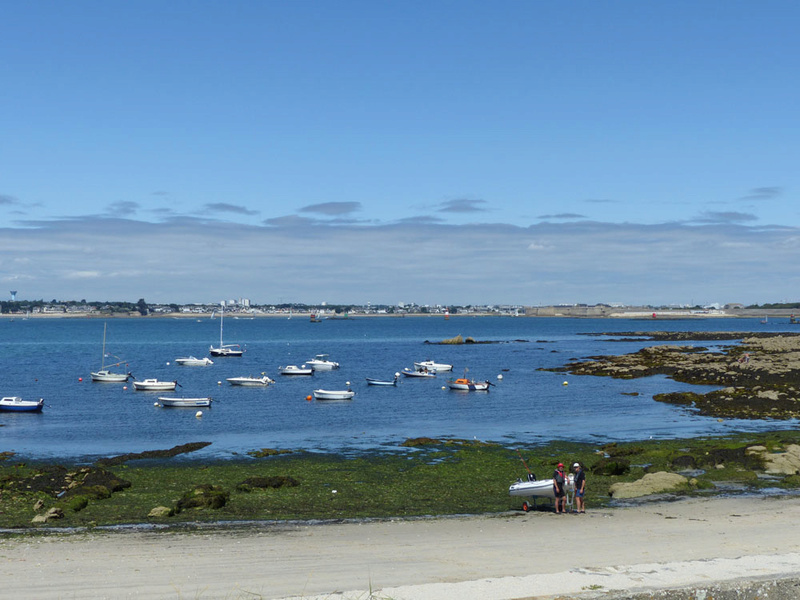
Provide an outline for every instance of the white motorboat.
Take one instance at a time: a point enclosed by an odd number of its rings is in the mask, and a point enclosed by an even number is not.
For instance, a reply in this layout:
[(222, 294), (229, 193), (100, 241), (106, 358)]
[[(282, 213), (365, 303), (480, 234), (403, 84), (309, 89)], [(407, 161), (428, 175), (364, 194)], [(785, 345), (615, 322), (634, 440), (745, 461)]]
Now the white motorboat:
[(220, 339), (218, 348), (210, 345), (209, 352), (212, 356), (225, 357), (233, 357), (242, 356), (244, 351), (238, 344), (224, 344), (223, 341), (224, 305), (223, 305), (220, 312)]
[(183, 366), (208, 366), (214, 364), (210, 358), (206, 357), (201, 358), (197, 358), (193, 356), (177, 358), (176, 357), (175, 361), (178, 365)]
[(283, 366), (279, 367), (279, 373), (282, 375), (313, 375), (314, 369), (304, 364), (299, 367), (295, 365), (291, 365)]
[(355, 392), (348, 388), (347, 390), (331, 390), (318, 389), (313, 392), (315, 400), (349, 400), (353, 398), (355, 394)]
[(177, 381), (161, 381), (155, 378), (150, 378), (140, 381), (134, 381), (133, 384), (134, 390), (139, 391), (174, 391), (178, 385)]
[(415, 362), (414, 365), (415, 369), (419, 370), (422, 369), (427, 369), (428, 371), (441, 372), (452, 371), (453, 367), (451, 364), (437, 363), (431, 360), (428, 360), (420, 362)]
[(262, 377), (256, 377), (248, 376), (227, 378), (226, 380), (232, 385), (237, 386), (248, 386), (252, 387), (265, 386), (275, 382), (267, 376), (262, 374)]
[(91, 373), (91, 378), (93, 382), (113, 383), (122, 383), (127, 382), (131, 375), (130, 373), (115, 373), (111, 371), (106, 367), (113, 367), (118, 366), (124, 362), (115, 357), (120, 361), (111, 365), (105, 365), (106, 353), (106, 339), (107, 323), (104, 323), (104, 328), (102, 352), (101, 368), (97, 371)]
[(432, 371), (424, 370), (413, 370), (406, 367), (402, 372), (405, 377), (428, 378), (432, 378), (436, 377), (436, 373)]
[(393, 380), (382, 380), (371, 378), (366, 378), (367, 384), (371, 386), (396, 386), (400, 373), (395, 373)]
[(316, 358), (306, 361), (306, 365), (310, 367), (315, 371), (333, 370), (339, 368), (339, 364), (340, 363), (328, 360), (328, 354), (319, 354), (314, 357)]
[(158, 400), (161, 407), (187, 407), (191, 408), (204, 407), (211, 407), (212, 397), (196, 398), (170, 397), (159, 397)]
[(38, 401), (27, 401), (17, 396), (12, 396), (8, 397), (4, 397), (0, 399), (0, 411), (11, 412), (41, 412), (43, 408), (43, 399), (39, 399)]

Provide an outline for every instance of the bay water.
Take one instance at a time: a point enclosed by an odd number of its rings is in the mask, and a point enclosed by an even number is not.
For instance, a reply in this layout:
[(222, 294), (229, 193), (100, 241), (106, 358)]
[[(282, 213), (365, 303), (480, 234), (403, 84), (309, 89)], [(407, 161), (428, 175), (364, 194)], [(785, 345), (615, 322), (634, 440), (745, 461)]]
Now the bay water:
[[(205, 441), (212, 445), (181, 460), (246, 458), (247, 451), (268, 448), (351, 454), (397, 450), (404, 439), (418, 437), (477, 439), (509, 445), (529, 445), (559, 439), (593, 443), (690, 437), (797, 426), (795, 421), (722, 420), (698, 416), (693, 410), (653, 401), (653, 394), (697, 388), (660, 376), (625, 381), (541, 370), (561, 367), (573, 359), (632, 352), (657, 342), (643, 340), (625, 341), (595, 333), (629, 331), (795, 331), (789, 323), (723, 318), (669, 320), (484, 317), (355, 317), (311, 323), (307, 317), (238, 318), (225, 316), (225, 343), (241, 343), (247, 350), (241, 358), (215, 358), (209, 367), (184, 367), (174, 362), (178, 356), (208, 356), (208, 346), (219, 343), (219, 320), (207, 318), (133, 318), (129, 319), (17, 318), (0, 320), (0, 395), (46, 400), (42, 414), (0, 413), (0, 451), (13, 451), (19, 459), (91, 461), (97, 457), (169, 448), (183, 443)], [(122, 369), (131, 371), (137, 379), (177, 380), (180, 386), (174, 393), (136, 392), (132, 385), (93, 383), (89, 374), (101, 366), (104, 322), (107, 326), (106, 353), (123, 358)], [(429, 379), (401, 378), (396, 387), (367, 386), (365, 378), (391, 379), (395, 374), (426, 358), (454, 365), (454, 372)], [(342, 365), (339, 370), (292, 377), (278, 375), (279, 365), (300, 364), (323, 352)], [(167, 409), (156, 406), (158, 395), (214, 398), (211, 409)], [(494, 383), (489, 392), (460, 392), (442, 389), (448, 376), (462, 376), (467, 368), (469, 377)], [(264, 389), (229, 386), (225, 378), (264, 373), (277, 381)], [(308, 401), (314, 389), (346, 389), (348, 381), (356, 394), (352, 401)], [(489, 344), (429, 345), (458, 335)], [(689, 343), (715, 348), (720, 343), (698, 341)]]

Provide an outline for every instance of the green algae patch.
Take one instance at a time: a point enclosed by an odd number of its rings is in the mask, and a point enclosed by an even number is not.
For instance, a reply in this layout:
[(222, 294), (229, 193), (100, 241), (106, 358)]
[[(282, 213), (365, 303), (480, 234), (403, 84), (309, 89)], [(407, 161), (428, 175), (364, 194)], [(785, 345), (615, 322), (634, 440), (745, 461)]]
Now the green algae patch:
[[(550, 479), (558, 463), (581, 463), (587, 474), (587, 510), (609, 504), (609, 490), (615, 483), (639, 481), (648, 473), (668, 472), (685, 476), (690, 483), (672, 494), (687, 495), (733, 489), (800, 488), (800, 474), (773, 475), (765, 472), (764, 456), (780, 453), (800, 442), (800, 431), (791, 430), (682, 440), (649, 440), (627, 443), (582, 444), (560, 440), (537, 446), (506, 446), (474, 440), (442, 440), (422, 437), (386, 452), (352, 456), (298, 452), (272, 456), (267, 459), (208, 462), (149, 461), (145, 464), (127, 463), (103, 470), (105, 481), (128, 482), (107, 496), (78, 490), (72, 495), (62, 494), (83, 467), (0, 463), (0, 528), (31, 529), (33, 517), (52, 508), (62, 508), (64, 516), (55, 521), (35, 526), (39, 529), (139, 523), (157, 523), (310, 520), (413, 517), (433, 515), (521, 513), (522, 499), (508, 496), (508, 485), (531, 474), (538, 479)], [(175, 510), (155, 510), (172, 506)]]

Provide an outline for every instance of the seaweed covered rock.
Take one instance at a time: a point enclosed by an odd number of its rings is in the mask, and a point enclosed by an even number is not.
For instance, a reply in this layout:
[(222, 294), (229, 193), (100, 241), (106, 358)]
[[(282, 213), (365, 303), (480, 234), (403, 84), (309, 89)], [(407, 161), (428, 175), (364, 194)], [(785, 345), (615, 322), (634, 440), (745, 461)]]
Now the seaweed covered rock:
[(218, 509), (224, 507), (227, 503), (229, 499), (229, 493), (219, 486), (207, 484), (197, 485), (193, 490), (188, 492), (176, 503), (175, 512), (178, 513), (184, 510), (194, 508), (203, 508)]
[(623, 475), (629, 472), (630, 468), (630, 463), (627, 459), (619, 457), (610, 457), (606, 458), (602, 458), (589, 468), (593, 474), (601, 476), (616, 476)]
[(255, 489), (275, 489), (283, 487), (295, 487), (300, 484), (297, 480), (289, 476), (278, 476), (262, 477), (258, 476), (247, 478), (236, 486), (237, 491), (249, 492)]
[(611, 485), (609, 489), (609, 495), (616, 499), (625, 499), (641, 497), (665, 492), (674, 491), (685, 488), (689, 485), (689, 480), (685, 477), (675, 473), (662, 472), (644, 474), (643, 478), (633, 482), (620, 482)]

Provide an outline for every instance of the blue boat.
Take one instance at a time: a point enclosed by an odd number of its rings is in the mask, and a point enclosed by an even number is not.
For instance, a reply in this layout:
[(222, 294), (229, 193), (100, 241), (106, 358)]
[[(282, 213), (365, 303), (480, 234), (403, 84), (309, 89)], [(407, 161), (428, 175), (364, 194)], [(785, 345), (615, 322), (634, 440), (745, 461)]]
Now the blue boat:
[(43, 399), (36, 401), (26, 401), (16, 395), (11, 397), (3, 397), (0, 401), (0, 411), (13, 412), (41, 412), (43, 408)]

